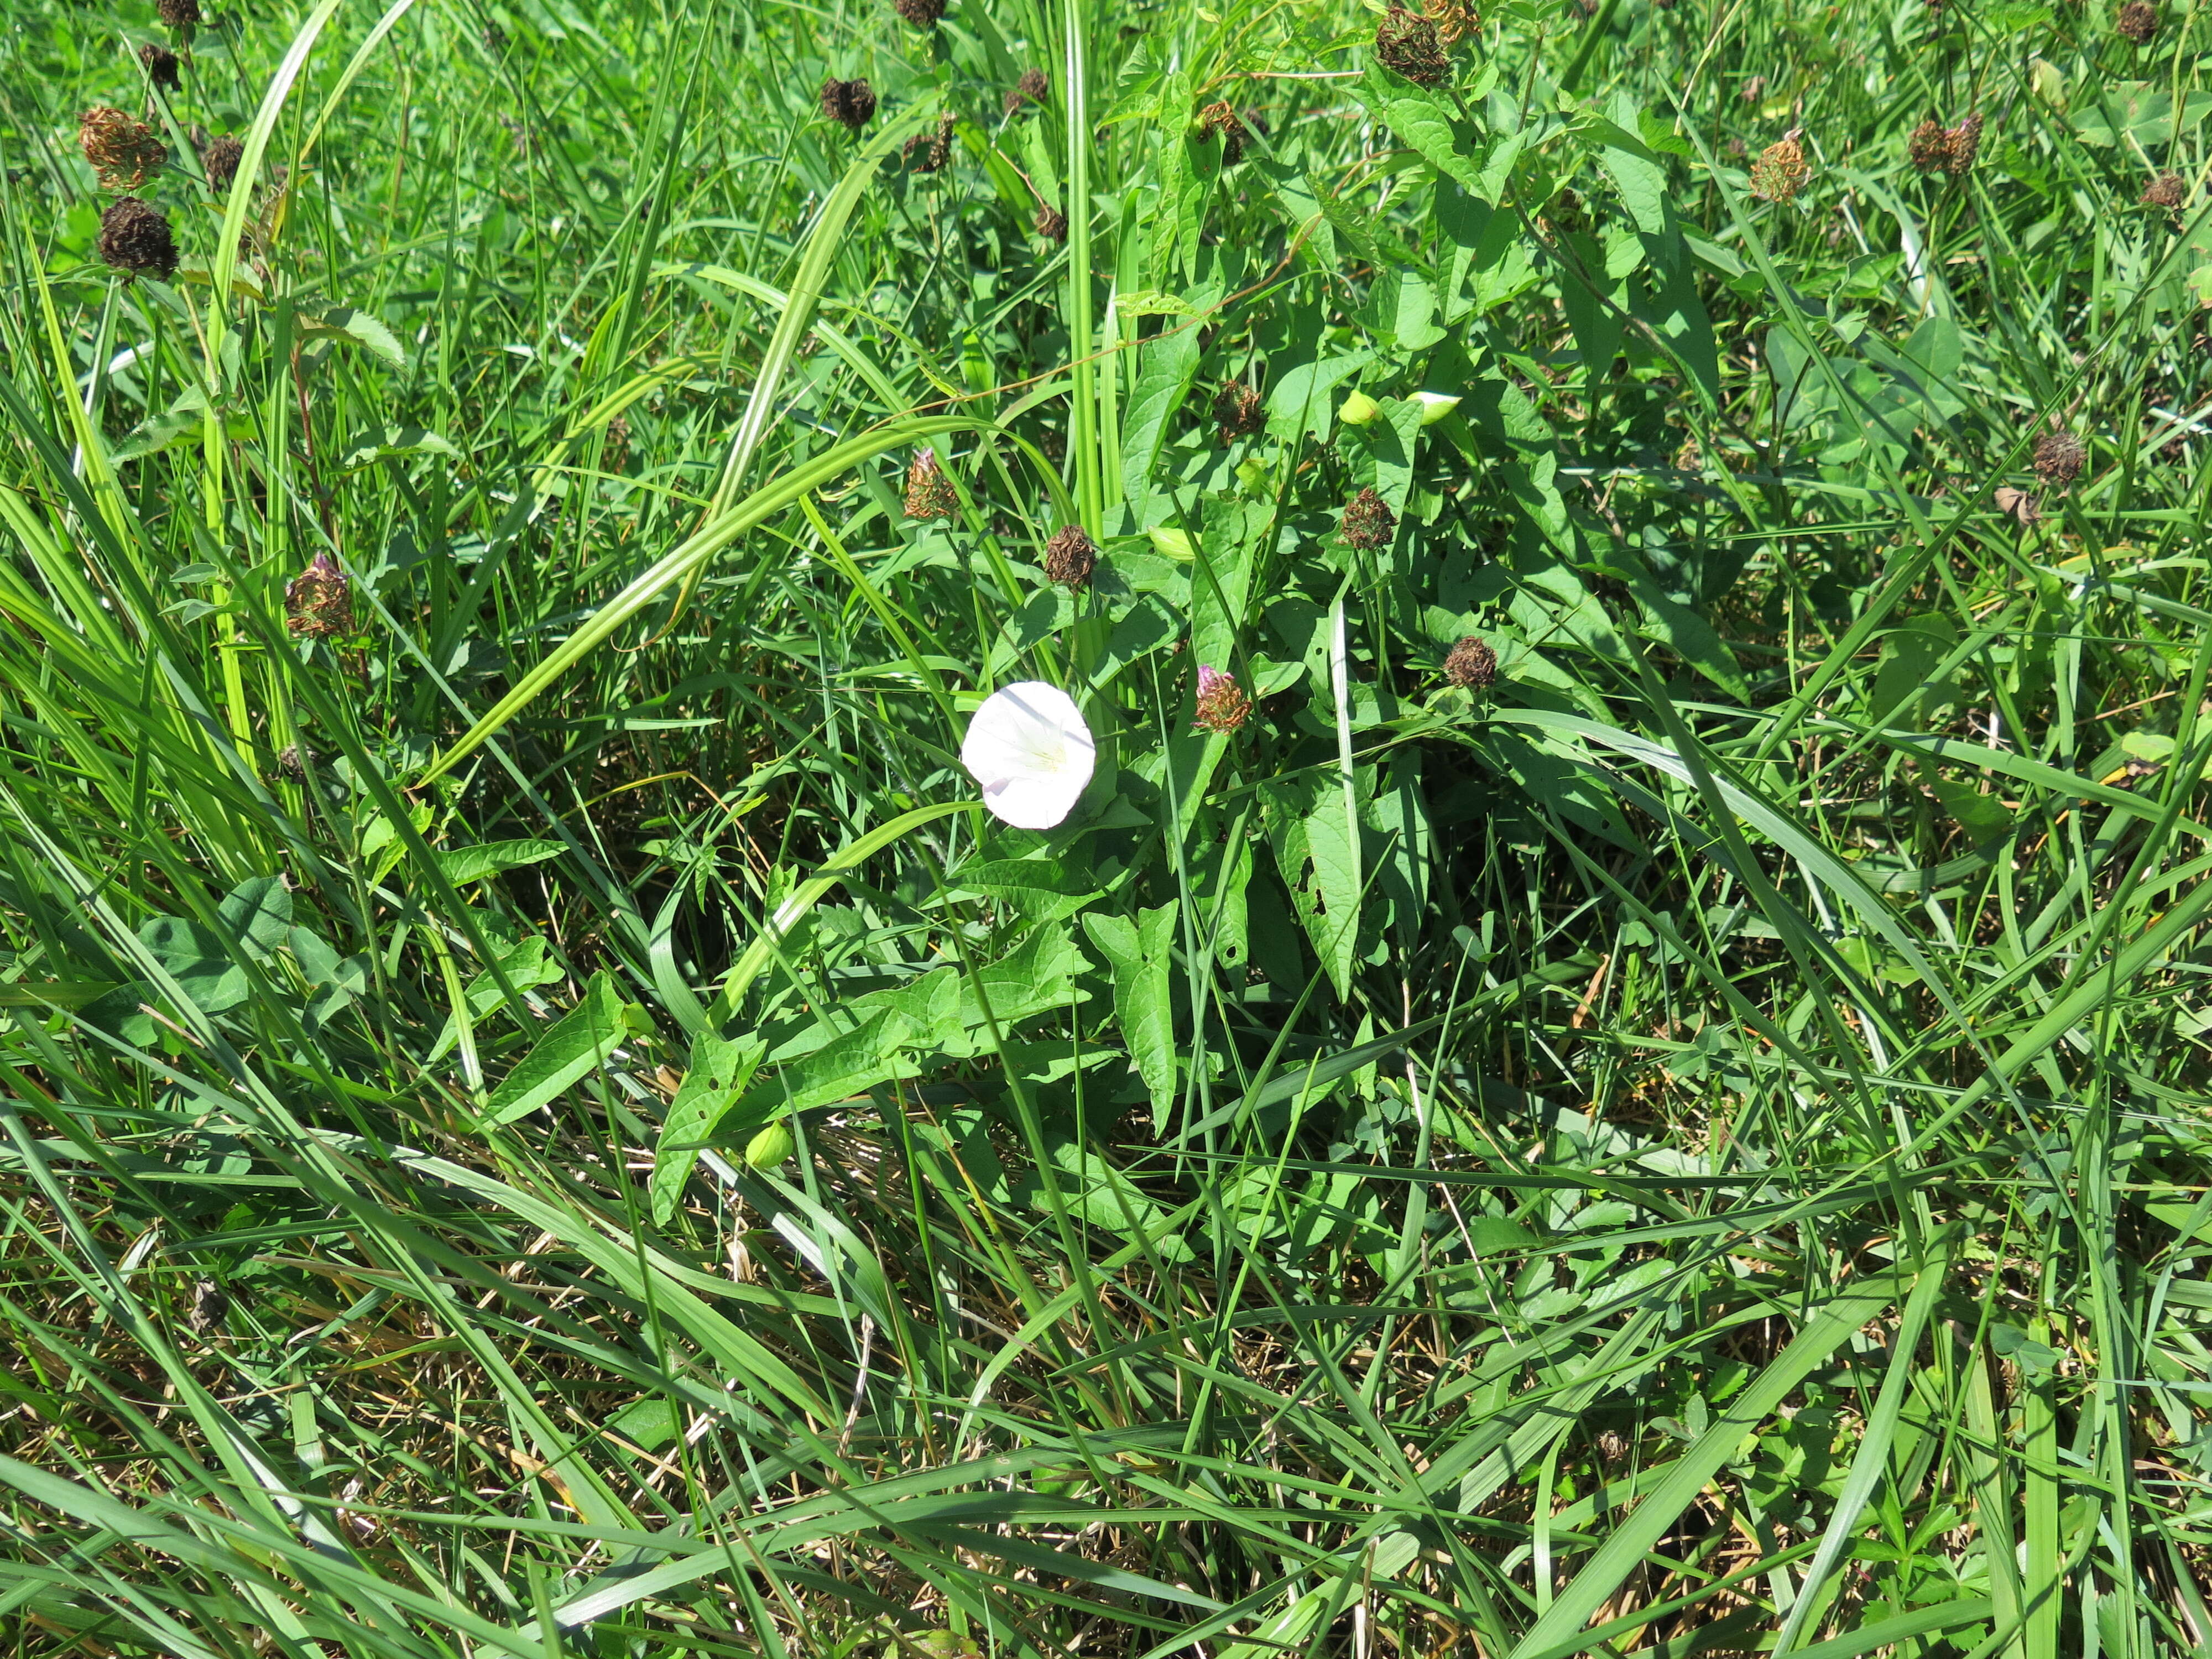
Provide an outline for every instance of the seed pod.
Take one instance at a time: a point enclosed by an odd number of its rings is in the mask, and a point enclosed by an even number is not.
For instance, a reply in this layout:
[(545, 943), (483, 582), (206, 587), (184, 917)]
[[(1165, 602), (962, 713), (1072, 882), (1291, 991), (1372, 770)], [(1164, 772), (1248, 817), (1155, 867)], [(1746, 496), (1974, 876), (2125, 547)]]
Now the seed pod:
[(1978, 157), (1985, 118), (1978, 112), (1968, 114), (1958, 125), (1946, 131), (1947, 150), (1945, 170), (1953, 176), (1962, 175), (1972, 170)]
[(137, 198), (125, 196), (117, 200), (103, 215), (96, 248), (104, 263), (131, 278), (147, 271), (166, 279), (176, 270), (178, 257), (169, 221), (161, 210)]
[(1022, 72), (1014, 88), (1007, 91), (1004, 99), (1004, 112), (1008, 117), (1017, 112), (1026, 104), (1042, 105), (1048, 100), (1050, 83), (1045, 70), (1031, 68)]
[(959, 508), (959, 495), (954, 483), (945, 476), (933, 451), (924, 449), (918, 452), (909, 465), (906, 477), (903, 506), (907, 518), (923, 522), (954, 518)]
[(1377, 62), (1419, 86), (1431, 87), (1441, 84), (1449, 77), (1449, 62), (1434, 22), (1394, 5), (1376, 29), (1373, 51)]
[(744, 1155), (746, 1164), (757, 1170), (766, 1171), (781, 1166), (789, 1159), (794, 1149), (794, 1139), (787, 1121), (779, 1120), (757, 1133), (748, 1142)]
[(1079, 526), (1066, 526), (1048, 541), (1043, 568), (1049, 581), (1073, 591), (1080, 591), (1088, 586), (1097, 565), (1097, 550), (1089, 535)]
[(175, 52), (165, 46), (148, 41), (139, 48), (139, 58), (150, 84), (156, 88), (175, 91), (180, 88), (179, 61)]
[(1373, 488), (1363, 488), (1345, 508), (1340, 524), (1346, 541), (1355, 549), (1370, 550), (1388, 545), (1395, 534), (1396, 521), (1395, 514)]
[(832, 78), (824, 82), (819, 98), (823, 116), (843, 125), (849, 131), (856, 134), (872, 120), (877, 107), (877, 97), (868, 80), (858, 78), (848, 81)]
[(1908, 141), (1908, 161), (1915, 169), (1923, 173), (1948, 168), (1950, 153), (1950, 135), (1936, 119), (1929, 118), (1923, 121), (1915, 128)]
[(915, 27), (926, 29), (933, 27), (943, 16), (946, 9), (946, 0), (893, 0), (893, 9), (901, 18)]
[(1448, 682), (1455, 687), (1480, 689), (1491, 686), (1496, 679), (1497, 659), (1494, 649), (1480, 637), (1469, 635), (1459, 639), (1447, 656), (1443, 667)]
[(1201, 665), (1198, 672), (1198, 688), (1195, 699), (1194, 723), (1200, 729), (1224, 733), (1238, 730), (1249, 718), (1253, 703), (1230, 675), (1210, 666)]
[(956, 118), (948, 112), (942, 115), (932, 131), (916, 134), (905, 142), (902, 154), (912, 170), (921, 173), (935, 173), (945, 167), (951, 159), (952, 137), (956, 125)]
[(243, 156), (243, 144), (236, 137), (226, 134), (214, 137), (201, 149), (201, 160), (210, 189), (217, 194), (227, 193), (234, 183)]
[(1046, 240), (1057, 244), (1066, 242), (1069, 223), (1065, 214), (1048, 204), (1039, 207), (1032, 222), (1036, 234)]
[(162, 22), (173, 28), (187, 31), (203, 21), (198, 0), (155, 0), (155, 9)]
[(105, 106), (91, 108), (81, 114), (78, 137), (81, 149), (104, 188), (125, 191), (135, 189), (167, 161), (167, 149), (155, 139), (151, 128), (118, 110)]
[(1751, 192), (1756, 198), (1781, 204), (1793, 201), (1810, 176), (1810, 168), (1795, 137), (1786, 137), (1765, 149), (1750, 169)]
[(2081, 474), (2087, 457), (2086, 447), (2079, 439), (2069, 432), (2057, 431), (2045, 434), (2037, 440), (2033, 453), (2033, 467), (2046, 484), (2059, 488), (2070, 483)]
[(2130, 0), (2118, 10), (2114, 27), (2121, 35), (2139, 46), (2147, 44), (2157, 32), (2159, 21), (2155, 7), (2148, 0)]
[(1222, 164), (1225, 168), (1241, 160), (1249, 129), (1227, 101), (1217, 101), (1204, 107), (1199, 113), (1198, 121), (1201, 137), (1219, 139), (1223, 144)]
[(311, 638), (327, 638), (351, 631), (352, 617), (349, 580), (327, 552), (319, 552), (304, 569), (286, 586), (284, 600), (288, 629), (293, 634)]
[(2139, 199), (2142, 205), (2168, 210), (2178, 210), (2186, 203), (2187, 185), (2179, 173), (2168, 171), (2160, 173), (2146, 186)]
[(1214, 401), (1213, 412), (1221, 444), (1226, 447), (1239, 438), (1255, 434), (1265, 428), (1265, 416), (1261, 396), (1256, 390), (1241, 382), (1227, 382), (1222, 386)]

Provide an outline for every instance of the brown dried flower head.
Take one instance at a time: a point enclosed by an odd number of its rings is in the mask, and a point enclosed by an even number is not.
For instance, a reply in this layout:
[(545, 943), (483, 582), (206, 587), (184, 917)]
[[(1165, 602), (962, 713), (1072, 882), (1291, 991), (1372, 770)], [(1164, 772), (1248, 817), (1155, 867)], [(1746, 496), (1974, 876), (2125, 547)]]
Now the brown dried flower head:
[(174, 91), (180, 88), (180, 67), (177, 54), (168, 47), (149, 41), (140, 47), (138, 56), (150, 84), (156, 88)]
[(1387, 68), (1419, 86), (1431, 87), (1442, 84), (1450, 76), (1449, 62), (1435, 21), (1395, 5), (1377, 27), (1374, 46), (1375, 58)]
[(1265, 415), (1261, 396), (1255, 389), (1242, 382), (1229, 382), (1222, 386), (1213, 403), (1213, 413), (1221, 444), (1225, 447), (1239, 438), (1255, 434), (1265, 428)]
[(825, 118), (845, 126), (848, 131), (857, 134), (872, 118), (877, 108), (877, 97), (869, 82), (865, 79), (839, 80), (833, 78), (824, 82), (820, 95), (821, 108)]
[(1004, 99), (1004, 112), (1011, 116), (1028, 104), (1042, 105), (1048, 100), (1050, 83), (1045, 70), (1031, 68), (1022, 72), (1014, 88), (1007, 91)]
[(162, 22), (173, 28), (187, 31), (203, 21), (198, 0), (155, 0), (155, 9)]
[(959, 505), (958, 492), (951, 479), (945, 476), (933, 451), (924, 449), (918, 452), (909, 465), (906, 477), (903, 505), (906, 517), (917, 520), (950, 520), (957, 514)]
[(1252, 702), (1229, 674), (1208, 665), (1199, 667), (1194, 722), (1200, 729), (1220, 733), (1233, 732), (1247, 722), (1252, 711)]
[(2059, 488), (2070, 483), (2081, 474), (2087, 457), (2086, 447), (2070, 432), (2055, 431), (2045, 434), (2037, 440), (2033, 453), (2033, 467), (2046, 484)]
[(201, 150), (201, 161), (211, 190), (217, 194), (226, 193), (232, 186), (243, 157), (243, 144), (235, 136), (225, 134), (211, 138)]
[(1915, 128), (1908, 141), (1908, 161), (1915, 169), (1924, 173), (1948, 168), (1950, 151), (1949, 134), (1936, 119), (1929, 118), (1923, 121)]
[(2142, 205), (2168, 210), (2178, 210), (2185, 204), (2188, 192), (2185, 182), (2179, 173), (2166, 170), (2148, 183), (2139, 199)]
[(1091, 538), (1079, 526), (1072, 525), (1063, 527), (1046, 543), (1044, 569), (1048, 580), (1075, 592), (1087, 587), (1097, 565), (1097, 549)]
[(1053, 243), (1065, 243), (1067, 235), (1068, 223), (1066, 214), (1048, 204), (1042, 204), (1037, 210), (1033, 222), (1036, 234)]
[(943, 16), (946, 9), (946, 0), (893, 0), (893, 9), (901, 18), (913, 27), (925, 29), (933, 27)]
[(1972, 112), (1946, 133), (1948, 153), (1945, 161), (1945, 171), (1954, 176), (1963, 175), (1971, 170), (1977, 161), (1985, 118), (1978, 112)]
[(81, 149), (103, 187), (118, 191), (134, 190), (167, 161), (167, 152), (148, 125), (111, 106), (95, 106), (81, 114), (78, 137)]
[(1344, 509), (1340, 525), (1346, 541), (1357, 550), (1370, 550), (1388, 545), (1395, 534), (1396, 522), (1395, 514), (1373, 488), (1363, 488)]
[(1443, 672), (1449, 683), (1455, 687), (1476, 689), (1486, 688), (1495, 682), (1498, 661), (1494, 649), (1479, 636), (1461, 637), (1446, 657)]
[(2130, 0), (2118, 10), (2115, 22), (2116, 30), (2125, 38), (2139, 46), (2148, 43), (2157, 32), (2159, 20), (2155, 7), (2148, 0)]
[(912, 170), (922, 173), (935, 173), (944, 168), (951, 160), (952, 138), (956, 125), (956, 118), (949, 112), (940, 116), (934, 128), (927, 132), (918, 133), (906, 141), (902, 154)]
[(147, 271), (166, 279), (173, 273), (179, 260), (169, 221), (162, 210), (133, 197), (118, 198), (103, 214), (96, 249), (102, 261), (130, 279)]
[(1795, 136), (1787, 136), (1764, 149), (1750, 168), (1751, 193), (1756, 198), (1782, 204), (1793, 201), (1810, 177), (1810, 167)]
[(287, 585), (283, 599), (288, 628), (292, 634), (313, 638), (328, 638), (351, 631), (352, 617), (349, 581), (328, 552), (319, 552), (304, 569)]
[(1201, 137), (1219, 138), (1222, 143), (1222, 164), (1224, 167), (1235, 164), (1241, 159), (1249, 135), (1249, 129), (1231, 105), (1224, 100), (1205, 106), (1199, 112), (1198, 122)]
[(1479, 32), (1481, 26), (1480, 18), (1475, 8), (1463, 0), (1425, 0), (1423, 9), (1425, 15), (1436, 27), (1439, 38), (1447, 46), (1455, 45), (1468, 35)]

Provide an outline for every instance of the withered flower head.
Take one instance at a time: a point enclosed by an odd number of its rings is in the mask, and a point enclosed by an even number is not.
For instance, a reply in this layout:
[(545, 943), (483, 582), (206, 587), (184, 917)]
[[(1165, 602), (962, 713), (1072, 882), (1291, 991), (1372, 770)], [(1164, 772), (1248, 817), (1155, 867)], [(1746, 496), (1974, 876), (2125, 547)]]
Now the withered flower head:
[(304, 569), (287, 585), (283, 599), (288, 628), (292, 634), (314, 638), (326, 638), (350, 631), (352, 620), (349, 581), (328, 552), (319, 552)]
[(1221, 387), (1214, 401), (1213, 412), (1221, 444), (1226, 447), (1239, 438), (1255, 434), (1264, 428), (1266, 418), (1261, 397), (1256, 390), (1242, 382), (1227, 382)]
[(1201, 136), (1207, 138), (1219, 138), (1222, 143), (1222, 164), (1224, 167), (1234, 164), (1241, 159), (1249, 135), (1249, 128), (1231, 105), (1224, 100), (1205, 106), (1199, 112), (1198, 124)]
[(911, 170), (922, 173), (935, 173), (944, 168), (951, 159), (952, 137), (956, 125), (956, 118), (950, 112), (941, 115), (934, 128), (927, 132), (917, 133), (905, 142), (902, 153)]
[(1250, 700), (1228, 673), (1203, 665), (1199, 668), (1194, 721), (1200, 729), (1224, 733), (1237, 731), (1249, 720), (1253, 707)]
[(1445, 659), (1444, 672), (1448, 682), (1455, 687), (1478, 689), (1490, 687), (1496, 678), (1497, 659), (1494, 649), (1480, 637), (1469, 635), (1458, 640)]
[(166, 279), (176, 270), (178, 257), (169, 221), (161, 210), (135, 198), (123, 197), (110, 206), (103, 215), (97, 245), (98, 256), (107, 264), (130, 278), (147, 271)]
[(2187, 200), (2187, 186), (2180, 173), (2167, 170), (2158, 175), (2146, 186), (2140, 198), (2142, 205), (2171, 210), (2182, 207)]
[(1356, 549), (1369, 550), (1386, 546), (1394, 537), (1396, 523), (1395, 514), (1373, 488), (1363, 488), (1344, 509), (1340, 525), (1346, 543)]
[(1792, 202), (1810, 177), (1810, 168), (1795, 137), (1786, 137), (1764, 149), (1750, 168), (1751, 191), (1755, 198), (1779, 204)]
[(902, 20), (916, 28), (932, 28), (943, 16), (946, 9), (946, 0), (893, 0), (893, 9)]
[(2139, 46), (2148, 43), (2157, 32), (2159, 20), (2154, 6), (2147, 0), (2130, 0), (2118, 10), (2115, 24), (2118, 33)]
[(1066, 214), (1048, 204), (1042, 204), (1038, 209), (1033, 220), (1034, 228), (1038, 235), (1053, 243), (1064, 243), (1067, 237), (1068, 223)]
[(1077, 592), (1087, 586), (1097, 565), (1097, 550), (1089, 535), (1079, 526), (1066, 526), (1047, 542), (1043, 568), (1048, 580)]
[(2000, 512), (2011, 518), (2022, 528), (2033, 526), (2040, 517), (2037, 498), (2032, 494), (2010, 486), (1999, 486), (1993, 493), (1994, 504)]
[(1954, 176), (1966, 174), (1976, 163), (1985, 118), (1978, 112), (1968, 114), (1958, 125), (1948, 130), (1946, 135), (1948, 151), (1945, 164), (1946, 171)]
[(1436, 25), (1440, 38), (1446, 46), (1455, 44), (1465, 36), (1479, 31), (1481, 26), (1480, 15), (1474, 5), (1463, 0), (1426, 0), (1423, 9), (1427, 17)]
[(1563, 186), (1555, 193), (1546, 210), (1546, 215), (1554, 230), (1561, 234), (1576, 233), (1589, 228), (1589, 219), (1582, 199), (1572, 188)]
[(877, 109), (877, 98), (868, 80), (858, 78), (848, 81), (832, 78), (824, 82), (819, 98), (823, 116), (843, 125), (856, 135), (872, 118)]
[(120, 191), (134, 190), (167, 160), (166, 148), (155, 139), (150, 127), (110, 106), (95, 106), (81, 114), (78, 137), (81, 148), (103, 187)]
[(169, 47), (149, 41), (140, 47), (138, 56), (150, 84), (158, 88), (174, 91), (180, 88), (179, 59)]
[(234, 182), (243, 156), (243, 144), (235, 136), (227, 134), (218, 136), (209, 141), (201, 151), (201, 161), (211, 190), (218, 194), (228, 192)]
[(926, 448), (917, 452), (907, 471), (903, 504), (906, 517), (919, 521), (951, 519), (960, 507), (958, 492), (951, 479), (945, 476), (933, 452)]
[(1381, 64), (1418, 85), (1432, 88), (1443, 82), (1449, 76), (1449, 62), (1435, 22), (1395, 5), (1377, 27), (1374, 46), (1375, 57)]
[(161, 21), (169, 27), (181, 30), (190, 29), (203, 21), (198, 0), (155, 0), (155, 9)]
[(1908, 160), (1914, 168), (1924, 173), (1948, 168), (1950, 153), (1949, 134), (1936, 119), (1929, 118), (1923, 121), (1915, 128), (1908, 141)]
[(1048, 100), (1051, 82), (1042, 69), (1032, 68), (1022, 71), (1014, 88), (1007, 91), (1004, 99), (1004, 112), (1011, 117), (1026, 104), (1042, 105)]
[(2036, 472), (2047, 484), (2062, 487), (2073, 482), (2081, 472), (2087, 454), (2085, 445), (2070, 432), (2056, 431), (2045, 434), (2037, 440), (2033, 453), (2033, 465)]

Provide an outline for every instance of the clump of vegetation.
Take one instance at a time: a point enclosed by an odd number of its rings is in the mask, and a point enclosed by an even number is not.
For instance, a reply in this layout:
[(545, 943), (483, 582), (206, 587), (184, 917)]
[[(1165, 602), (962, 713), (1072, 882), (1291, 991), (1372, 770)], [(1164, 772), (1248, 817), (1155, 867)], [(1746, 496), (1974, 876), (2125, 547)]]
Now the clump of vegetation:
[(1949, 1), (1941, 8), (1154, 6), (258, 9), (159, 0), (169, 44), (137, 53), (145, 17), (23, 0), (5, 36), (0, 340), (0, 1620), (21, 1655), (712, 1656), (1797, 1654), (1988, 1659), (2200, 1652), (2208, 1606), (2212, 902), (2203, 419), (2211, 378), (2197, 13)]

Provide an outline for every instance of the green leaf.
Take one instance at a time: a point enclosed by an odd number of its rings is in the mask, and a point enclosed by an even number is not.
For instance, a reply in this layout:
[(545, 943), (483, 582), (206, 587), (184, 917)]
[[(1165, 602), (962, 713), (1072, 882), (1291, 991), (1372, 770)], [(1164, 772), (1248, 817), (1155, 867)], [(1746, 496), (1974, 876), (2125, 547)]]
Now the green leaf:
[(244, 1001), (250, 994), (246, 971), (233, 957), (222, 939), (194, 921), (158, 915), (143, 923), (137, 936), (195, 1006), (208, 1015), (223, 1012)]
[(486, 1128), (513, 1121), (546, 1104), (570, 1087), (600, 1069), (630, 1036), (623, 1015), (623, 1003), (611, 975), (603, 972), (592, 977), (580, 1004), (553, 1026), (492, 1093), (480, 1118), (480, 1127)]
[(444, 437), (421, 427), (407, 425), (386, 425), (358, 440), (343, 455), (340, 468), (346, 472), (356, 471), (380, 459), (422, 454), (433, 454), (458, 458), (459, 452)]
[(436, 851), (441, 872), (449, 883), (457, 887), (507, 871), (556, 858), (565, 849), (557, 842), (526, 839), (500, 842)]
[(1176, 1098), (1177, 1077), (1172, 1003), (1172, 949), (1177, 907), (1170, 903), (1141, 913), (1141, 921), (1094, 912), (1084, 917), (1085, 930), (1109, 962), (1117, 1021), (1132, 1063), (1152, 1097), (1155, 1133), (1164, 1132)]
[(665, 1225), (674, 1216), (684, 1184), (702, 1151), (750, 1081), (764, 1054), (766, 1046), (754, 1036), (728, 1042), (707, 1032), (695, 1044), (691, 1062), (666, 1113), (657, 1144), (647, 1189), (655, 1223)]
[(277, 877), (258, 877), (242, 881), (222, 902), (217, 914), (228, 935), (257, 955), (265, 955), (285, 944), (293, 924), (294, 909), (291, 892)]
[(368, 313), (349, 306), (336, 304), (314, 315), (301, 315), (297, 320), (298, 331), (307, 339), (328, 337), (361, 346), (396, 368), (405, 368), (408, 356), (398, 339), (383, 322)]

